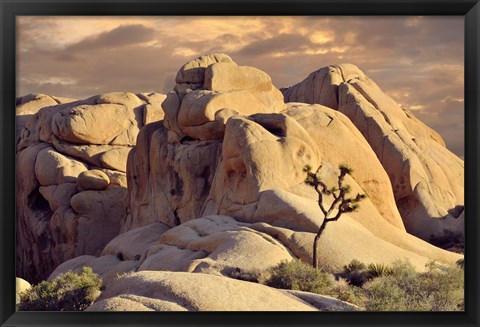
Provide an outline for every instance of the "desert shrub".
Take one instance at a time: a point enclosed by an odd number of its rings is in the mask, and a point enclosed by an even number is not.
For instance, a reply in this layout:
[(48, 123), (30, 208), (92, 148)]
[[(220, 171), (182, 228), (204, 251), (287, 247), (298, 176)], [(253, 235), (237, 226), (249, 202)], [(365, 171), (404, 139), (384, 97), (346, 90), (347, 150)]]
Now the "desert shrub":
[(391, 263), (391, 267), (390, 276), (392, 276), (398, 286), (412, 296), (416, 293), (415, 290), (418, 289), (418, 275), (415, 267), (411, 264), (409, 260), (405, 259), (403, 260), (397, 260)]
[(272, 287), (284, 289), (298, 290), (321, 294), (329, 294), (334, 281), (333, 275), (327, 273), (302, 262), (301, 260), (296, 259), (291, 261), (283, 261), (272, 269), (270, 278), (266, 280), (265, 284)]
[(434, 263), (428, 263), (426, 272), (421, 273), (417, 273), (412, 265), (407, 260), (392, 262), (391, 270), (391, 274), (382, 276), (374, 279), (366, 283), (364, 289), (367, 295), (365, 302), (365, 309), (371, 311), (454, 311), (463, 310), (464, 302), (464, 279), (463, 270), (456, 266), (439, 269)]
[(366, 269), (366, 265), (358, 260), (357, 259), (353, 259), (348, 265), (344, 267), (345, 272), (349, 272), (362, 271)]
[[(404, 259), (402, 260), (396, 260), (392, 262), (390, 267), (391, 271), (391, 275), (398, 278), (408, 278), (416, 275), (416, 271), (414, 266), (412, 265), (408, 259)], [(425, 265), (430, 266), (433, 262), (429, 262)]]
[(86, 267), (79, 273), (71, 271), (61, 274), (51, 281), (43, 281), (33, 287), (21, 295), (21, 301), (18, 307), (18, 311), (82, 311), (92, 304), (95, 299), (100, 295), (102, 280), (94, 273), (90, 267)]
[(455, 311), (464, 310), (464, 271), (459, 267), (454, 266), (446, 268), (445, 270), (438, 269), (430, 270), (425, 273), (419, 274), (419, 278), (424, 300), (427, 301), (432, 311)]
[(341, 278), (333, 284), (329, 291), (329, 295), (333, 296), (338, 299), (347, 302), (355, 304), (360, 304), (361, 302), (360, 298), (361, 290), (360, 288), (352, 286), (349, 283), (346, 279)]
[(394, 278), (390, 276), (386, 276), (371, 280), (365, 284), (364, 288), (368, 297), (365, 302), (365, 309), (368, 311), (406, 311), (408, 306), (406, 299), (406, 292), (396, 284)]
[(354, 259), (348, 265), (344, 266), (343, 272), (339, 273), (340, 277), (345, 279), (350, 285), (358, 287), (362, 287), (369, 278), (366, 268), (368, 267), (363, 263), (358, 260)]

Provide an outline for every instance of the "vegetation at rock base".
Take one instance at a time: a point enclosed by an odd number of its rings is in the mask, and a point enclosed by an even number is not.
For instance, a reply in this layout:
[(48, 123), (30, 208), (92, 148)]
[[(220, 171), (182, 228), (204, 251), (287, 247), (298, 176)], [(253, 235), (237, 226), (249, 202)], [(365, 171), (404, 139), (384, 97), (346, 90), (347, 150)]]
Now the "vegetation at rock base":
[(445, 267), (429, 261), (424, 272), (417, 272), (411, 263), (407, 259), (394, 261), (389, 265), (381, 263), (367, 265), (357, 260), (353, 260), (346, 266), (342, 272), (334, 275), (315, 268), (299, 260), (284, 261), (271, 270), (271, 277), (264, 283), (269, 286), (284, 289), (301, 290), (335, 297), (340, 300), (355, 304), (369, 311), (460, 311), (464, 309), (464, 271), (460, 265)]
[[(338, 177), (337, 185), (329, 188), (327, 186), (318, 175), (321, 165), (315, 173), (311, 172), (311, 168), (308, 164), (304, 168), (304, 172), (308, 173), (305, 181), (306, 184), (314, 188), (318, 195), (318, 205), (324, 215), (324, 218), (314, 239), (313, 246), (313, 267), (317, 268), (318, 266), (317, 252), (318, 246), (318, 240), (329, 222), (337, 221), (341, 217), (343, 213), (347, 213), (357, 211), (359, 208), (359, 202), (366, 198), (366, 194), (358, 194), (354, 197), (346, 197), (350, 192), (350, 185), (343, 185), (344, 179), (347, 174), (351, 174), (354, 170), (346, 165), (340, 163), (339, 167), (340, 173)], [(329, 196), (333, 197), (333, 201), (328, 209), (325, 208), (324, 200), (324, 196)], [(333, 217), (332, 214), (336, 209), (336, 213)]]
[(460, 311), (464, 309), (464, 272), (461, 268), (456, 266), (448, 267), (437, 267), (431, 264), (427, 264), (427, 272), (416, 273), (412, 265), (407, 261), (397, 261), (392, 264), (392, 274), (374, 279), (366, 283), (364, 287), (367, 297), (365, 304), (365, 309), (369, 311)]
[(386, 276), (391, 275), (393, 272), (392, 268), (387, 265), (383, 263), (370, 263), (367, 267), (367, 271), (368, 275), (372, 278)]
[(362, 287), (369, 278), (367, 270), (367, 266), (363, 263), (355, 259), (345, 266), (343, 271), (338, 275), (351, 285), (353, 286)]
[(290, 261), (283, 261), (273, 269), (271, 277), (266, 281), (266, 285), (277, 288), (297, 290), (321, 294), (326, 294), (333, 285), (334, 280), (333, 275), (329, 274), (304, 263), (299, 260), (294, 260)]
[(102, 281), (98, 276), (90, 267), (84, 267), (80, 273), (72, 271), (59, 275), (51, 281), (43, 281), (33, 287), (21, 295), (21, 301), (18, 306), (18, 311), (83, 311), (94, 302), (93, 301), (101, 294)]

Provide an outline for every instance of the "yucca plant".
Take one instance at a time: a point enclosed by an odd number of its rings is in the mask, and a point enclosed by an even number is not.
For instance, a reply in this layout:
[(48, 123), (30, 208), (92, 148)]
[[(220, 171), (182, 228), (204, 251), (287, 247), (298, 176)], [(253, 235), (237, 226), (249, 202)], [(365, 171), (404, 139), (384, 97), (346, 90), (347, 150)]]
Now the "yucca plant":
[(370, 263), (367, 267), (367, 272), (369, 276), (373, 278), (391, 275), (393, 272), (392, 268), (387, 265), (388, 264), (380, 263)]

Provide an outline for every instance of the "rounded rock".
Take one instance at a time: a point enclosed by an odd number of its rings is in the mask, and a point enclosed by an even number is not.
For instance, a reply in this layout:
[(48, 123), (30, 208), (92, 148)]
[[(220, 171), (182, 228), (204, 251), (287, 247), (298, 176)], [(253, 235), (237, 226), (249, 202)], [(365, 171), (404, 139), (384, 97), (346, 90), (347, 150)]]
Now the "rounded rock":
[(84, 190), (102, 190), (106, 188), (110, 184), (110, 180), (108, 176), (104, 172), (100, 170), (89, 170), (81, 173), (78, 177), (77, 184)]

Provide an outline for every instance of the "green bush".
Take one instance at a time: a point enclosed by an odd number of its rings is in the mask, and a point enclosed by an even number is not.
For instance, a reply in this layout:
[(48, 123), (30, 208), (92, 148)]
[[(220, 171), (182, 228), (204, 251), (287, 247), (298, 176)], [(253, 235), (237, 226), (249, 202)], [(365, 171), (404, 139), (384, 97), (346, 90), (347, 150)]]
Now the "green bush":
[(341, 300), (358, 305), (369, 311), (455, 311), (464, 310), (464, 272), (459, 265), (448, 267), (437, 264), (432, 261), (426, 264), (426, 271), (419, 273), (407, 259), (394, 261), (390, 265), (382, 264), (374, 264), (366, 265), (356, 260), (344, 267), (344, 271), (337, 275), (341, 278), (335, 281), (333, 275), (314, 268), (298, 260), (283, 262), (271, 270), (271, 277), (265, 282), (269, 286), (278, 288), (307, 291), (320, 294), (333, 296)]
[[(391, 275), (398, 278), (410, 278), (415, 276), (417, 272), (416, 272), (415, 268), (410, 262), (407, 258), (403, 260), (396, 260), (391, 263)], [(428, 262), (425, 267), (429, 267), (432, 266), (432, 262)]]
[(362, 287), (369, 278), (366, 268), (368, 267), (363, 263), (355, 259), (354, 258), (348, 265), (344, 266), (344, 270), (338, 275), (345, 279), (350, 285), (358, 287)]
[(364, 285), (364, 289), (366, 292), (367, 296), (365, 304), (365, 309), (368, 311), (404, 311), (408, 310), (408, 305), (406, 292), (397, 284), (392, 276), (386, 276), (371, 280)]
[(291, 261), (284, 261), (272, 269), (270, 278), (265, 283), (266, 285), (277, 288), (286, 289), (305, 291), (320, 294), (329, 294), (329, 293), (334, 281), (333, 275), (329, 274), (304, 263), (301, 261), (296, 259)]
[(347, 272), (357, 272), (362, 271), (366, 269), (366, 265), (358, 260), (357, 259), (353, 259), (348, 265), (344, 267), (344, 271)]
[(21, 295), (21, 301), (18, 306), (18, 311), (82, 311), (92, 304), (95, 299), (99, 296), (102, 284), (102, 280), (94, 273), (90, 267), (86, 267), (79, 273), (71, 271), (61, 274), (51, 281), (43, 281), (30, 289)]
[(361, 289), (357, 287), (352, 287), (346, 279), (341, 278), (337, 281), (336, 281), (329, 291), (329, 295), (333, 296), (339, 300), (355, 304), (360, 304), (361, 300), (359, 298), (359, 293), (361, 293)]
[(464, 274), (461, 268), (455, 266), (441, 269), (432, 263), (427, 263), (427, 271), (423, 273), (416, 273), (414, 268), (407, 260), (392, 263), (391, 270), (391, 274), (376, 278), (366, 283), (364, 289), (366, 293), (365, 308), (369, 311), (454, 311), (463, 310), (464, 304)]
[(431, 311), (458, 311), (464, 310), (464, 271), (459, 267), (453, 266), (448, 268), (444, 271), (437, 269), (419, 275), (420, 282), (423, 292), (424, 298), (429, 304)]

